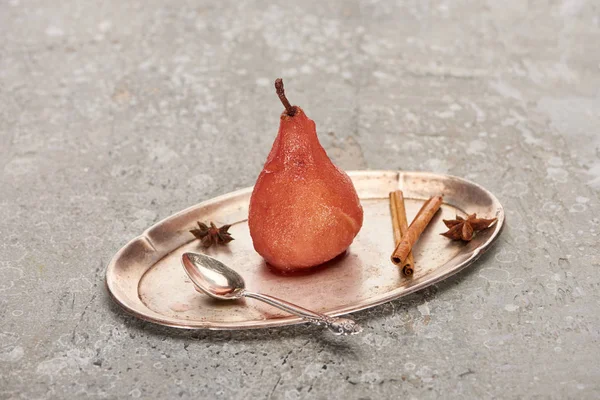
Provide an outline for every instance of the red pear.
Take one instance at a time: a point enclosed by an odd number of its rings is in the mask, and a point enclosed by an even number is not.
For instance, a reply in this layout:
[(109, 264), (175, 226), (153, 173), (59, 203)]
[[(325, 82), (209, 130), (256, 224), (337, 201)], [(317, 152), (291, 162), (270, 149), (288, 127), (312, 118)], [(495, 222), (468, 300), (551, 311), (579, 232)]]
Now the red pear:
[(249, 212), (249, 227), (255, 250), (272, 266), (279, 270), (290, 271), (312, 267), (333, 259), (347, 249), (361, 228), (363, 220), (363, 211), (355, 189), (348, 175), (334, 165), (319, 142), (314, 121), (308, 118), (300, 107), (291, 105), (285, 96), (281, 79), (276, 79), (275, 86), (278, 94), (286, 109), (281, 115), (279, 131), (263, 169), (258, 178), (251, 197)]

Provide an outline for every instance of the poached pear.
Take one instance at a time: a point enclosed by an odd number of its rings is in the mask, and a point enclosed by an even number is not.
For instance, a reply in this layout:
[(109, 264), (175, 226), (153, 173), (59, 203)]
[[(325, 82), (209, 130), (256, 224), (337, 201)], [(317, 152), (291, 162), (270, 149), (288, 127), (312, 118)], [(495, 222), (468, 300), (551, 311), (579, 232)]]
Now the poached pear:
[(254, 187), (250, 202), (248, 223), (255, 250), (273, 267), (281, 271), (290, 271), (308, 268), (324, 263), (346, 251), (361, 228), (363, 221), (363, 211), (357, 193), (348, 175), (334, 165), (319, 142), (314, 121), (308, 118), (300, 107), (291, 105), (285, 96), (282, 79), (276, 79), (275, 84), (276, 91), (286, 110), (281, 114), (279, 131), (267, 159)]

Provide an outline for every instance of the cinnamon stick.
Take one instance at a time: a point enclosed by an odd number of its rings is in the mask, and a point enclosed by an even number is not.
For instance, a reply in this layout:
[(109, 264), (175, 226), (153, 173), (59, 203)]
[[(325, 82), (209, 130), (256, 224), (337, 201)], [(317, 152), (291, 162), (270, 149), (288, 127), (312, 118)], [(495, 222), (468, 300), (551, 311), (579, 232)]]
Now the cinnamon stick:
[(431, 220), (441, 206), (443, 199), (441, 196), (434, 196), (424, 203), (424, 204), (409, 227), (406, 233), (396, 247), (391, 257), (392, 262), (397, 265), (401, 265), (406, 262), (408, 256), (412, 249), (412, 248), (428, 225)]
[[(408, 229), (408, 225), (404, 200), (403, 193), (400, 189), (389, 193), (390, 204), (390, 209), (392, 218), (393, 234), (394, 234), (395, 246), (397, 246), (405, 235)], [(409, 253), (404, 263), (398, 264), (402, 269), (402, 273), (406, 276), (412, 276), (414, 269), (414, 259), (411, 251)]]

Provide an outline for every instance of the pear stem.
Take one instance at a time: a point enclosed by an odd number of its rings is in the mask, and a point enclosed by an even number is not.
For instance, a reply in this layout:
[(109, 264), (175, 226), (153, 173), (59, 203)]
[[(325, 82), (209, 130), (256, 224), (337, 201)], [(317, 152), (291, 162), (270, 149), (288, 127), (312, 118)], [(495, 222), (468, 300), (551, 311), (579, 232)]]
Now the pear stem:
[(288, 116), (294, 116), (296, 112), (296, 107), (291, 105), (285, 95), (283, 82), (281, 78), (276, 78), (275, 83), (276, 92), (280, 100), (284, 106), (286, 110)]

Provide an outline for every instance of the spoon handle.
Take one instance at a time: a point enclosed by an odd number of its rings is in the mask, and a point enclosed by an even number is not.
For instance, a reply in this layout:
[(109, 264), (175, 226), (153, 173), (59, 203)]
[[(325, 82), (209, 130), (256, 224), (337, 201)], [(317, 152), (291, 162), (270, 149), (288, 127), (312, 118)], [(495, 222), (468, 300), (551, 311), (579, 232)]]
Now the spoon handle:
[(312, 311), (286, 301), (267, 295), (245, 291), (243, 292), (243, 296), (262, 301), (283, 310), (300, 317), (309, 322), (319, 325), (323, 324), (336, 335), (351, 335), (359, 333), (362, 331), (362, 327), (353, 320), (346, 318), (330, 317), (326, 315)]

